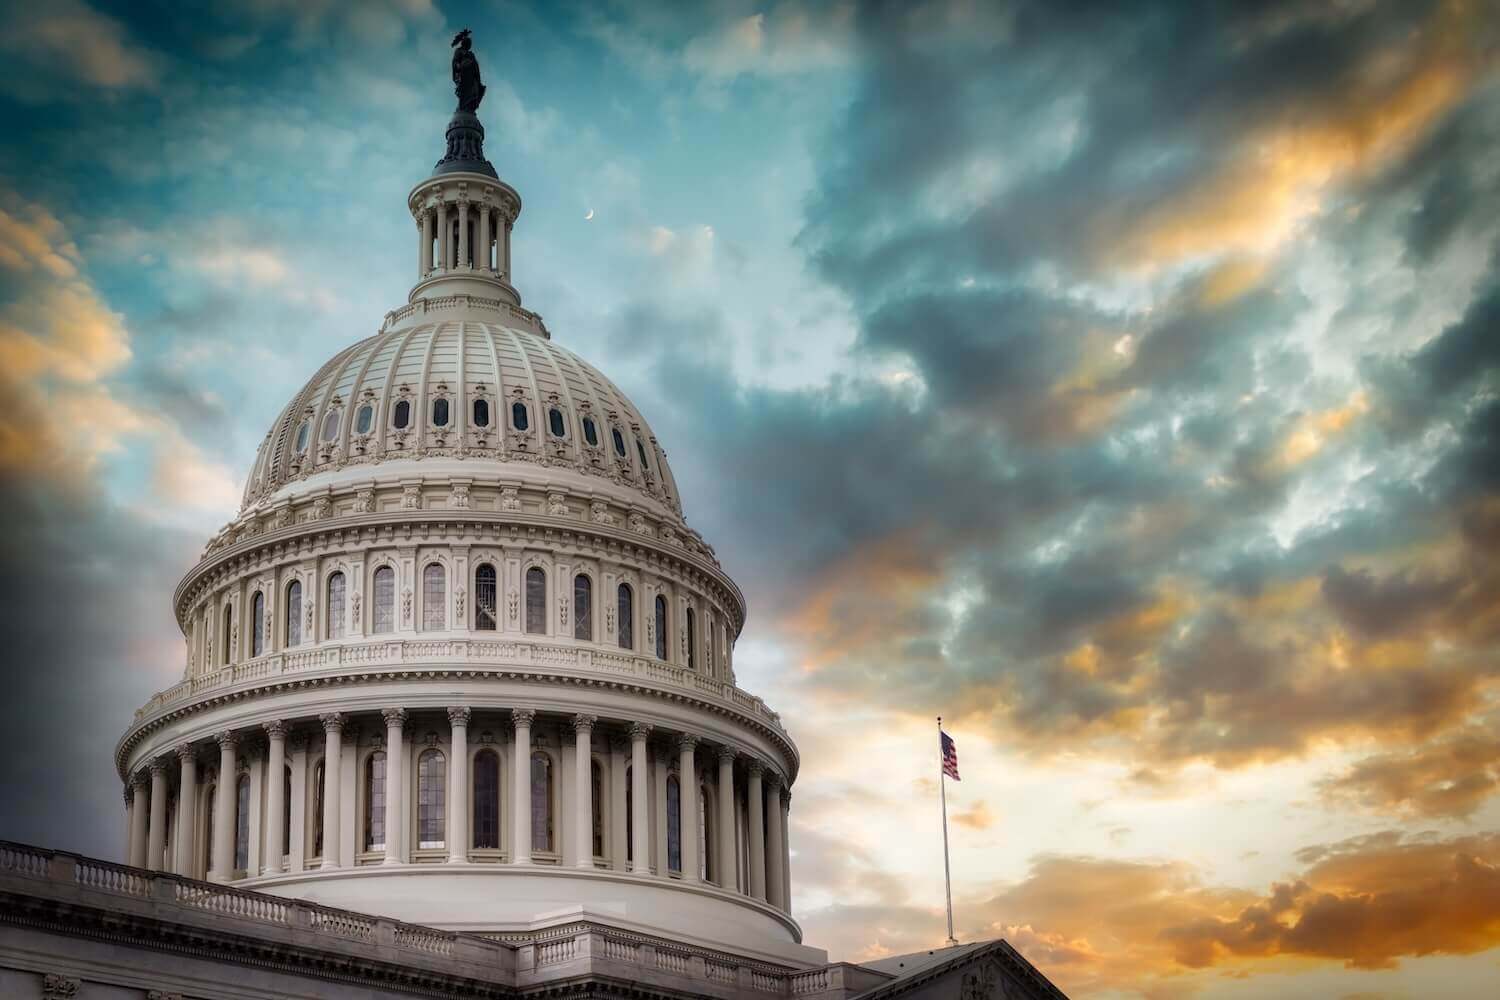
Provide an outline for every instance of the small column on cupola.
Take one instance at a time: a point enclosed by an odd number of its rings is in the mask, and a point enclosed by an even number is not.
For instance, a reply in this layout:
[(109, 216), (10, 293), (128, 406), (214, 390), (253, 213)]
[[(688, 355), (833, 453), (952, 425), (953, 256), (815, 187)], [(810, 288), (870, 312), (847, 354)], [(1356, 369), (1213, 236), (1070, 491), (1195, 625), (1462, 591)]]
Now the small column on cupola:
[(408, 300), (457, 295), (499, 300), (519, 306), (521, 301), (512, 281), (510, 234), (522, 206), (518, 193), (501, 179), (483, 152), (485, 132), (476, 112), (485, 93), (468, 28), (453, 38), (452, 76), (457, 104), (446, 129), (446, 150), (430, 177), (412, 189), (408, 201), (417, 232), (419, 274)]

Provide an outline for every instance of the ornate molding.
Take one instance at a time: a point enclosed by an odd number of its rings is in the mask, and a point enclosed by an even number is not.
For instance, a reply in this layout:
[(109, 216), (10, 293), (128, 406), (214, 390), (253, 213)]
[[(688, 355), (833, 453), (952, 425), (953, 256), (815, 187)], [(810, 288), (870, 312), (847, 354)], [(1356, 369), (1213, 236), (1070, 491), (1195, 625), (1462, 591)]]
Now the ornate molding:
[(531, 709), (512, 709), (511, 714), (512, 725), (519, 726), (530, 727), (536, 716), (536, 711)]
[(640, 741), (649, 740), (654, 727), (650, 724), (641, 722), (635, 722), (630, 725), (629, 730), (630, 737), (634, 741)]
[(471, 709), (464, 706), (453, 706), (447, 708), (447, 716), (450, 722), (454, 726), (467, 726), (471, 717)]
[(408, 716), (406, 709), (399, 707), (381, 709), (381, 714), (384, 721), (388, 728), (394, 727), (399, 728), (405, 724)]
[(341, 712), (324, 713), (319, 716), (319, 721), (326, 733), (342, 733), (348, 720), (348, 716)]
[(598, 720), (598, 716), (580, 713), (573, 716), (572, 721), (572, 725), (576, 735), (586, 732), (591, 732)]
[(269, 739), (273, 741), (280, 739), (284, 740), (288, 732), (288, 726), (282, 719), (276, 719), (262, 724), (262, 727)]

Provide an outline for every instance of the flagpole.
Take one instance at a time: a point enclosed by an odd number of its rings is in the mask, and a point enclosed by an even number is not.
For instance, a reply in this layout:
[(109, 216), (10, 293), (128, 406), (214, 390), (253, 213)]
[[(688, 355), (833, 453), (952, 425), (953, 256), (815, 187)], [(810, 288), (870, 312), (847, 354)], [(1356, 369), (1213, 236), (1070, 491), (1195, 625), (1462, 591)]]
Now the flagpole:
[(943, 764), (941, 718), (939, 715), (937, 722), (940, 740), (940, 796), (942, 807), (945, 884), (945, 889), (947, 912), (947, 928), (948, 932), (947, 945), (951, 947), (958, 945), (953, 930), (953, 914), (951, 892), (951, 876), (949, 858), (948, 832), (946, 814), (946, 775)]

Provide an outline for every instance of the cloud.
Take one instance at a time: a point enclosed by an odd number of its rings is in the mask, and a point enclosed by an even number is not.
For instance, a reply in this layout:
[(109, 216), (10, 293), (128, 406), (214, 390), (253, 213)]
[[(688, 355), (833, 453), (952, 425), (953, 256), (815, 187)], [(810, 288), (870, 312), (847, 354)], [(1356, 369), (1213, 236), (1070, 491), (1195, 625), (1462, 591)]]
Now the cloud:
[(29, 102), (78, 101), (89, 99), (96, 91), (115, 92), (156, 89), (160, 81), (159, 57), (135, 43), (122, 23), (76, 0), (59, 0), (45, 4), (16, 3), (5, 15), (8, 26), (0, 49), (25, 71), (6, 73), (7, 89), (14, 96)]
[(1323, 793), (1336, 803), (1351, 803), (1380, 812), (1399, 810), (1422, 818), (1469, 817), (1500, 789), (1500, 742), (1492, 724), (1487, 727), (1473, 727), (1409, 750), (1375, 755), (1358, 761), (1344, 772), (1322, 782)]
[(961, 811), (955, 812), (952, 818), (956, 824), (975, 830), (983, 830), (988, 829), (994, 825), (996, 818), (993, 812), (983, 800), (979, 800), (969, 807)]
[(685, 68), (711, 79), (724, 80), (746, 74), (793, 75), (846, 66), (852, 56), (854, 5), (845, 3), (819, 8), (784, 1), (771, 9), (727, 20), (686, 42), (680, 57)]

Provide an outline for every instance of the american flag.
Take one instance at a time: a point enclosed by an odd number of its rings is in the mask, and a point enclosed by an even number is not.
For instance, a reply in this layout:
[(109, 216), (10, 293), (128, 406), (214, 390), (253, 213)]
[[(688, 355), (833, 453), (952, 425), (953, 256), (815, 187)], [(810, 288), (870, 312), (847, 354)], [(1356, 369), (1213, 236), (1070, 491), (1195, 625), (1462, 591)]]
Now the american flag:
[(956, 781), (961, 780), (959, 775), (955, 741), (947, 733), (940, 731), (940, 741), (942, 760), (942, 770), (944, 774)]

